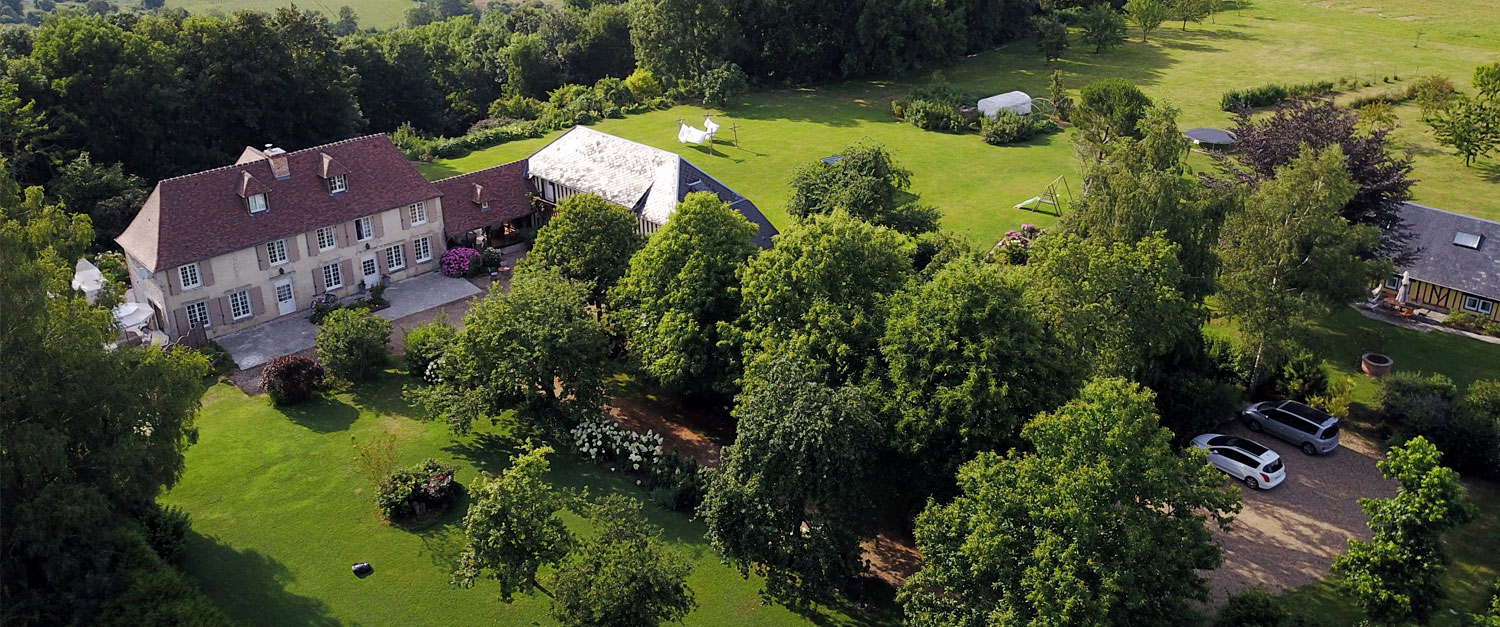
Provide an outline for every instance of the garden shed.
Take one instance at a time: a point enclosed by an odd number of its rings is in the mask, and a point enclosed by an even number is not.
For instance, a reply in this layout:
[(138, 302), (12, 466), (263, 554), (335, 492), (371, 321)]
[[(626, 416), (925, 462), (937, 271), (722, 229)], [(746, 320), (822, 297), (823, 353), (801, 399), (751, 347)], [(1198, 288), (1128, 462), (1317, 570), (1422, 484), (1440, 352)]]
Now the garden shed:
[(1032, 98), (1023, 91), (1012, 91), (979, 100), (977, 105), (980, 112), (987, 117), (995, 118), (1000, 110), (1008, 110), (1020, 115), (1030, 114), (1032, 107)]

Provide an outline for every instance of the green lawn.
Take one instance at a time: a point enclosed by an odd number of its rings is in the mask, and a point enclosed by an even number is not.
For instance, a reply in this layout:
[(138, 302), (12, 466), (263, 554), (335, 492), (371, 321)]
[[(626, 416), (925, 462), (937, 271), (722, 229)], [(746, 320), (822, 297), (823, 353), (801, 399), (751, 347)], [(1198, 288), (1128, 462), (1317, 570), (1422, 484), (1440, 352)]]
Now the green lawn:
[[(1055, 135), (1024, 146), (999, 148), (983, 144), (976, 135), (952, 135), (922, 131), (892, 120), (888, 102), (930, 75), (890, 81), (852, 81), (825, 87), (754, 92), (726, 111), (687, 106), (598, 123), (594, 128), (684, 155), (752, 200), (779, 226), (785, 226), (786, 182), (793, 167), (829, 155), (850, 142), (866, 138), (885, 144), (914, 175), (913, 189), (945, 212), (945, 226), (987, 245), (1021, 223), (1050, 224), (1053, 217), (1010, 207), (1037, 194), (1058, 175), (1068, 175), (1077, 194), (1077, 165), (1068, 135)], [(1227, 126), (1229, 116), (1217, 108), (1223, 91), (1266, 83), (1355, 77), (1394, 89), (1423, 74), (1444, 73), (1466, 88), (1473, 66), (1500, 58), (1500, 18), (1489, 0), (1457, 0), (1431, 4), (1410, 0), (1366, 0), (1359, 3), (1258, 0), (1217, 16), (1212, 24), (1164, 27), (1143, 45), (1134, 29), (1129, 44), (1097, 56), (1077, 46), (1057, 66), (1065, 72), (1065, 85), (1074, 90), (1098, 78), (1121, 77), (1133, 81), (1154, 98), (1167, 100), (1182, 109), (1183, 126)], [(1411, 107), (1402, 107), (1398, 144), (1417, 153), (1415, 199), (1446, 209), (1500, 219), (1500, 160), (1490, 159), (1470, 169), (1435, 144)], [(986, 95), (1018, 88), (1044, 97), (1050, 70), (1030, 44), (1021, 41), (941, 69), (947, 80)], [(421, 168), (430, 179), (465, 172), (525, 157), (555, 136), (507, 144)], [(721, 138), (732, 141), (729, 125), (739, 124), (739, 146), (721, 144), (711, 156), (706, 148), (676, 143), (677, 118), (699, 125), (706, 112), (722, 124)], [(1189, 162), (1196, 168), (1212, 168), (1208, 159), (1196, 156)], [(1387, 86), (1384, 77), (1401, 78)]]
[[(392, 370), (377, 381), (325, 399), (280, 411), (263, 396), (248, 397), (227, 383), (214, 386), (205, 393), (199, 441), (188, 450), (186, 475), (160, 502), (186, 508), (194, 521), (184, 568), (211, 598), (234, 619), (258, 625), (390, 625), (551, 624), (544, 595), (521, 596), (511, 605), (500, 603), (492, 581), (468, 590), (449, 587), (449, 576), (462, 547), (461, 506), (436, 524), (415, 533), (382, 523), (370, 498), (372, 488), (355, 467), (351, 438), (364, 443), (387, 432), (396, 436), (403, 465), (430, 457), (457, 464), (459, 481), (472, 486), (481, 470), (501, 471), (518, 444), (503, 430), (485, 427), (468, 437), (454, 437), (443, 424), (418, 421), (400, 397), (401, 386), (411, 380)], [(757, 580), (745, 581), (706, 544), (702, 523), (648, 504), (648, 518), (665, 530), (664, 539), (694, 560), (690, 582), (700, 607), (685, 621), (692, 625), (780, 625), (804, 623), (849, 624), (864, 622), (830, 609), (802, 617), (782, 607), (760, 605)], [(596, 495), (618, 490), (644, 500), (646, 495), (629, 481), (565, 451), (552, 456), (554, 484), (566, 488), (587, 488)], [(363, 581), (350, 574), (351, 563), (370, 561), (376, 573)], [(568, 523), (578, 530), (586, 523), (570, 515)]]
[(227, 14), (242, 10), (265, 11), (269, 12), (294, 3), (299, 9), (320, 11), (332, 20), (337, 19), (339, 8), (347, 4), (355, 10), (361, 28), (373, 27), (383, 29), (405, 24), (405, 11), (415, 4), (410, 0), (168, 0), (167, 7), (186, 9), (191, 14), (207, 14), (214, 13)]

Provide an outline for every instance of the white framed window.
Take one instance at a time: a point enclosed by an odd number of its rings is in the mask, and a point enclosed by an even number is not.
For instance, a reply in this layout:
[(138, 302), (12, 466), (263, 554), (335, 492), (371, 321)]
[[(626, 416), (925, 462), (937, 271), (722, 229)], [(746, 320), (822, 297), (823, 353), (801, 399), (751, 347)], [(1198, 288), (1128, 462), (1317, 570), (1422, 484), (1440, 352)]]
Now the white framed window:
[(488, 211), (490, 208), (489, 203), (486, 201), (481, 203), (481, 211)]
[(422, 225), (427, 223), (427, 213), (425, 209), (425, 202), (418, 202), (409, 206), (408, 210), (410, 219), (410, 225), (415, 226)]
[(249, 209), (252, 214), (267, 211), (268, 205), (266, 194), (253, 194), (247, 198)]
[(330, 194), (335, 194), (347, 191), (347, 175), (341, 174), (333, 176), (329, 180)]
[(251, 317), (253, 313), (249, 291), (247, 290), (241, 290), (241, 291), (230, 294), (229, 299), (231, 316), (236, 321)]
[(385, 252), (388, 271), (393, 272), (404, 269), (405, 265), (404, 253), (400, 245), (396, 245), (387, 248)]
[(278, 240), (267, 243), (266, 247), (268, 260), (271, 265), (278, 265), (286, 263), (288, 259), (285, 240)]
[(210, 322), (206, 302), (200, 301), (186, 306), (186, 310), (188, 322), (190, 328), (206, 328), (210, 326)]
[(414, 240), (413, 244), (415, 259), (418, 263), (430, 261), (432, 258), (431, 248), (429, 238), (425, 237)]
[(1466, 295), (1464, 303), (1464, 309), (1487, 315), (1493, 312), (1494, 302), (1480, 298)]
[(337, 244), (336, 236), (333, 227), (325, 227), (317, 229), (316, 234), (318, 247), (320, 251), (327, 251), (336, 248)]
[(343, 287), (341, 269), (339, 263), (327, 265), (323, 267), (323, 278), (325, 285), (325, 291), (336, 289)]
[(356, 237), (358, 241), (366, 241), (372, 239), (374, 236), (373, 226), (371, 217), (367, 216), (355, 220)]
[(1384, 284), (1385, 288), (1394, 290), (1399, 288), (1400, 281), (1400, 277), (1393, 275), (1386, 279)]
[(182, 290), (185, 290), (197, 288), (202, 286), (202, 281), (198, 263), (194, 263), (186, 264), (179, 267), (179, 276)]

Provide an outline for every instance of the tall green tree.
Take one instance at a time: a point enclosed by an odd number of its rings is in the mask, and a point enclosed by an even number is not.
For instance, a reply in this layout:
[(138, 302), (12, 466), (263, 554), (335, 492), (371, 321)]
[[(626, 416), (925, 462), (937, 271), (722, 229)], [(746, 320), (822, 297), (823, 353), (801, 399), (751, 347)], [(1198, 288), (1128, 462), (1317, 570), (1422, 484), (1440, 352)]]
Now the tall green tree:
[(1196, 330), (1202, 321), (1196, 305), (1180, 290), (1185, 278), (1178, 256), (1178, 246), (1155, 233), (1135, 243), (1103, 243), (1064, 233), (1041, 236), (1033, 246), (1028, 269), (1034, 274), (1031, 289), (1027, 293), (1043, 320), (1079, 355), (1090, 362), (1092, 372), (1132, 378), (1142, 373), (1154, 359), (1166, 355), (1180, 338)]
[(1150, 392), (1120, 379), (1099, 379), (1086, 385), (1076, 400), (1031, 422), (1022, 432), (1035, 452), (983, 453), (959, 471), (960, 496), (948, 505), (931, 502), (917, 520), (915, 534), (925, 565), (903, 586), (898, 597), (908, 624), (916, 626), (1053, 625), (1177, 625), (1194, 613), (1193, 602), (1208, 599), (1208, 584), (1199, 572), (1217, 567), (1222, 559), (1206, 522), (1223, 528), (1238, 509), (1238, 495), (1195, 449), (1179, 454), (1170, 444), (1171, 434), (1157, 424)]
[(572, 553), (558, 564), (554, 577), (552, 615), (563, 625), (586, 627), (601, 625), (628, 627), (651, 627), (661, 623), (681, 621), (696, 605), (693, 591), (686, 582), (693, 567), (685, 556), (661, 543), (661, 532), (644, 519), (639, 501), (614, 493), (588, 508), (588, 518), (596, 535), (580, 540)]
[(1164, 0), (1130, 0), (1124, 4), (1124, 9), (1132, 22), (1142, 31), (1142, 43), (1148, 41), (1149, 33), (1159, 27), (1171, 14), (1171, 9)]
[(1104, 146), (1121, 137), (1141, 137), (1137, 126), (1152, 104), (1151, 100), (1133, 84), (1123, 79), (1104, 79), (1085, 86), (1080, 92), (1080, 98), (1072, 120), (1078, 131), (1077, 139), (1085, 145), (1094, 146)]
[(576, 540), (557, 513), (566, 505), (564, 497), (552, 489), (545, 477), (551, 466), (546, 456), (554, 451), (544, 446), (524, 451), (512, 458), (510, 467), (493, 479), (482, 481), (474, 491), (471, 504), (464, 517), (465, 545), (452, 579), (454, 585), (471, 589), (482, 576), (498, 582), (501, 600), (510, 604), (514, 594), (538, 587), (537, 572), (543, 566), (557, 564), (567, 556)]
[(697, 79), (726, 61), (733, 61), (732, 55), (740, 46), (741, 32), (728, 4), (714, 0), (638, 0), (630, 4), (630, 22), (631, 40), (636, 56), (637, 66), (666, 79)]
[(522, 273), (534, 268), (555, 268), (563, 277), (587, 284), (590, 289), (590, 302), (603, 303), (607, 292), (625, 273), (632, 256), (644, 242), (642, 237), (636, 233), (637, 220), (629, 210), (609, 202), (594, 194), (576, 194), (558, 204), (555, 216), (539, 231), (533, 247), (522, 264)]
[(1460, 96), (1453, 99), (1424, 118), (1439, 143), (1454, 149), (1463, 158), (1465, 167), (1471, 166), (1474, 159), (1482, 157), (1500, 146), (1500, 102), (1474, 99), (1466, 96)]
[(463, 330), (429, 373), (438, 379), (433, 386), (413, 389), (410, 394), (434, 416), (444, 418), (455, 431), (466, 433), (477, 419), (495, 419), (505, 410), (518, 405), (526, 411), (522, 417), (552, 424), (569, 424), (602, 407), (610, 343), (600, 320), (588, 311), (588, 286), (562, 277), (555, 269), (541, 268), (518, 274), (507, 292), (495, 287), (465, 315)]
[(739, 359), (725, 342), (719, 325), (735, 321), (741, 304), (739, 272), (758, 249), (751, 240), (757, 229), (744, 216), (709, 192), (690, 193), (664, 224), (630, 260), (628, 270), (611, 292), (612, 316), (625, 330), (628, 350), (660, 384), (697, 393), (731, 394), (737, 374)]
[(42, 188), (21, 189), (10, 177), (5, 160), (0, 158), (0, 356), (0, 431), (5, 437), (0, 452), (0, 553), (0, 622), (19, 625), (96, 624), (110, 619), (122, 624), (160, 623), (218, 625), (228, 623), (190, 584), (152, 552), (137, 516), (151, 507), (160, 491), (175, 484), (184, 470), (184, 451), (196, 436), (194, 425), (208, 360), (193, 350), (138, 347), (105, 348), (116, 336), (109, 296), (94, 306), (70, 287), (73, 265), (94, 239), (88, 218), (45, 203)]
[(1044, 12), (1032, 18), (1033, 27), (1036, 33), (1036, 46), (1049, 64), (1061, 58), (1069, 46), (1069, 35), (1067, 25), (1054, 14)]
[(1214, 3), (1218, 0), (1172, 0), (1171, 9), (1172, 19), (1183, 21), (1182, 30), (1186, 31), (1188, 22), (1200, 23), (1214, 13)]
[(1242, 207), (1228, 214), (1216, 249), (1220, 260), (1219, 295), (1224, 313), (1238, 324), (1249, 353), (1255, 355), (1251, 384), (1258, 383), (1264, 371), (1263, 362), (1280, 363), (1291, 351), (1311, 320), (1331, 307), (1357, 299), (1371, 277), (1380, 275), (1379, 263), (1360, 260), (1359, 251), (1375, 247), (1380, 233), (1372, 226), (1352, 224), (1340, 214), (1357, 189), (1344, 165), (1342, 150), (1336, 145), (1318, 153), (1309, 148), (1246, 198)]
[(763, 597), (795, 606), (807, 600), (823, 598), (844, 577), (857, 572), (859, 561), (859, 529), (870, 506), (865, 483), (881, 434), (865, 395), (853, 386), (830, 387), (796, 354), (781, 354), (772, 359), (740, 398), (734, 414), (738, 420), (736, 441), (724, 450), (721, 472), (713, 478), (699, 512), (708, 524), (708, 536), (714, 547), (746, 576), (752, 571), (766, 578)]
[(146, 200), (148, 192), (141, 178), (124, 173), (121, 164), (105, 164), (93, 162), (85, 151), (63, 167), (49, 187), (69, 211), (89, 215), (95, 230), (94, 249), (113, 248), (113, 240), (121, 234)]
[(814, 215), (779, 235), (775, 247), (753, 258), (742, 273), (743, 312), (737, 324), (737, 339), (743, 348), (746, 379), (758, 364), (781, 352), (794, 352), (814, 363), (824, 379), (835, 386), (862, 381), (880, 370), (879, 340), (884, 332), (888, 298), (899, 289), (911, 274), (913, 247), (909, 239), (892, 230), (866, 223), (842, 211), (829, 215)]
[(881, 145), (865, 142), (848, 145), (839, 154), (839, 159), (833, 163), (816, 162), (803, 165), (795, 170), (790, 182), (792, 194), (787, 203), (787, 213), (798, 219), (843, 210), (855, 217), (877, 225), (886, 226), (910, 235), (937, 230), (940, 213), (933, 207), (920, 204), (916, 196), (909, 192), (911, 172), (900, 166)]
[(1025, 274), (965, 256), (946, 264), (926, 282), (913, 281), (893, 297), (881, 349), (889, 365), (888, 376), (893, 391), (887, 402), (899, 419), (896, 426), (901, 448), (918, 460), (927, 477), (950, 479), (959, 465), (981, 451), (1004, 450), (1019, 443), (1020, 427), (1040, 412), (1054, 409), (1070, 399), (1078, 383), (1078, 370), (1071, 354), (1058, 339), (1046, 330), (1024, 300)]
[(1081, 38), (1084, 43), (1095, 46), (1095, 54), (1103, 53), (1106, 49), (1125, 43), (1126, 25), (1124, 18), (1107, 2), (1100, 2), (1090, 7), (1081, 14), (1079, 23), (1082, 28)]
[(1389, 624), (1401, 624), (1412, 621), (1425, 625), (1445, 595), (1442, 581), (1448, 561), (1441, 534), (1467, 522), (1474, 517), (1473, 506), (1464, 499), (1458, 473), (1440, 465), (1442, 453), (1420, 435), (1402, 446), (1391, 447), (1386, 459), (1377, 464), (1383, 475), (1398, 482), (1397, 495), (1389, 499), (1361, 498), (1359, 504), (1370, 519), (1369, 526), (1375, 535), (1371, 542), (1349, 539), (1349, 552), (1334, 559), (1334, 570), (1344, 576), (1339, 586), (1354, 598), (1371, 620)]
[(1169, 105), (1148, 107), (1136, 127), (1139, 137), (1124, 136), (1107, 143), (1086, 148), (1100, 157), (1084, 161), (1083, 198), (1062, 220), (1063, 229), (1100, 243), (1134, 243), (1158, 231), (1178, 247), (1178, 257), (1187, 279), (1180, 287), (1189, 300), (1198, 304), (1212, 289), (1216, 261), (1212, 252), (1223, 220), (1224, 201), (1205, 191), (1191, 179), (1184, 161), (1191, 145), (1177, 127), (1177, 110)]

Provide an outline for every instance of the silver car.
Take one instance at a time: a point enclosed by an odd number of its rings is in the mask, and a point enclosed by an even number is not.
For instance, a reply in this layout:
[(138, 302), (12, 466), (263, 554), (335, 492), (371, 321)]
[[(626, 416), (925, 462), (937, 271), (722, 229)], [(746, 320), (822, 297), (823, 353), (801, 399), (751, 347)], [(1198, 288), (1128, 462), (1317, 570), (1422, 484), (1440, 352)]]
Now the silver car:
[(1234, 478), (1243, 482), (1250, 488), (1270, 489), (1281, 483), (1286, 475), (1284, 465), (1278, 453), (1254, 441), (1227, 435), (1208, 433), (1196, 437), (1192, 442), (1194, 447), (1207, 451), (1209, 463)]
[(1295, 401), (1266, 401), (1247, 406), (1241, 414), (1245, 424), (1251, 431), (1268, 433), (1298, 446), (1306, 455), (1315, 455), (1332, 451), (1339, 446), (1339, 421), (1327, 413)]

